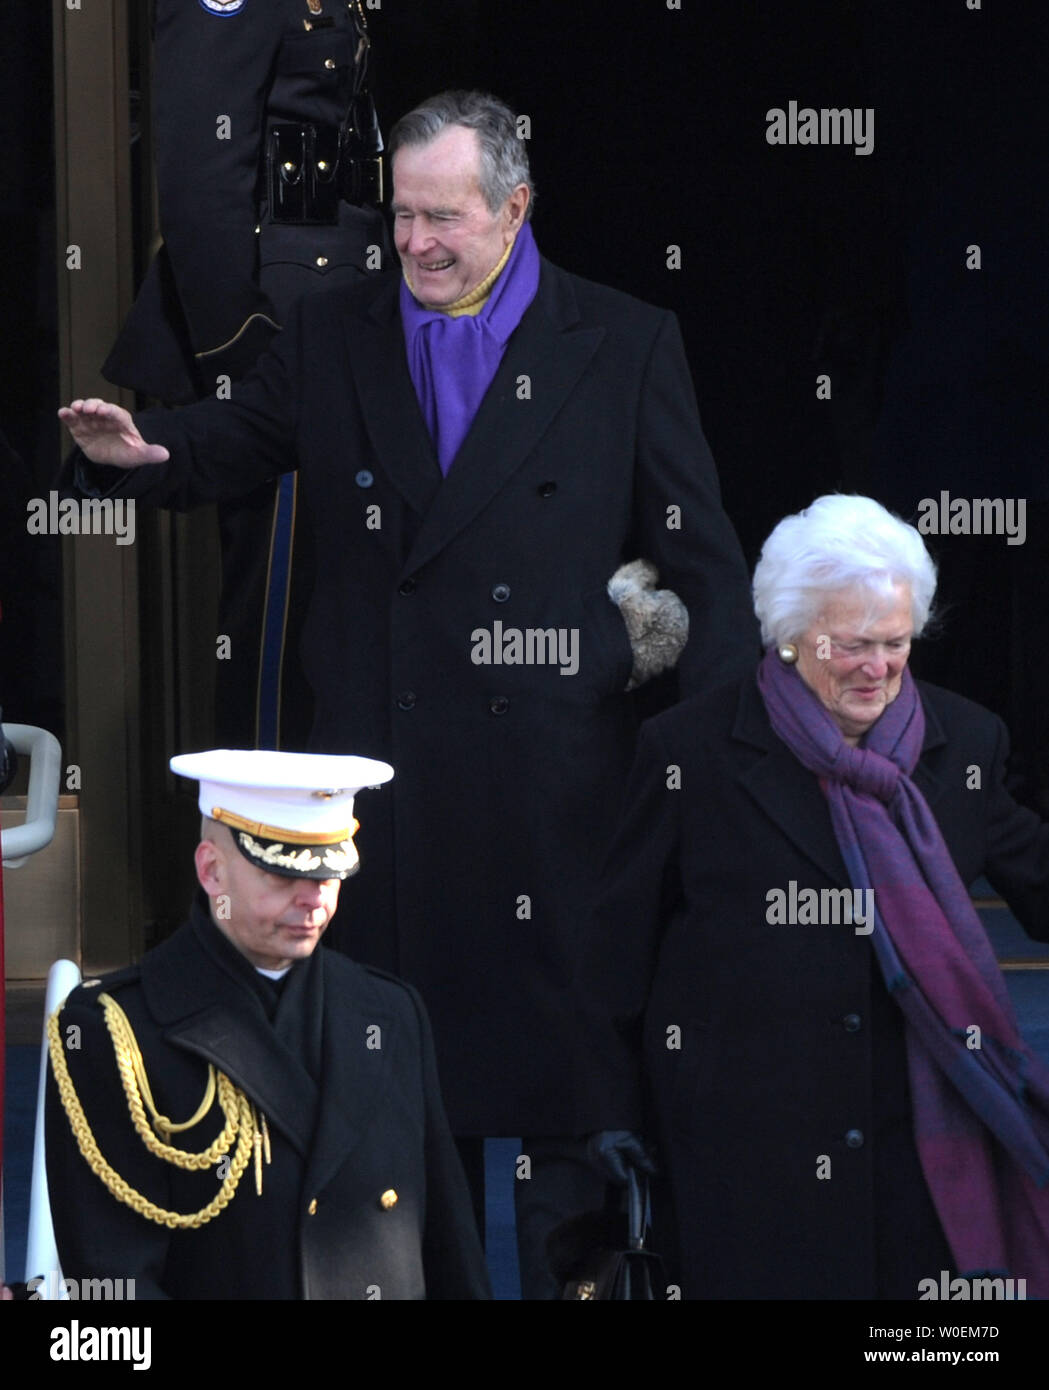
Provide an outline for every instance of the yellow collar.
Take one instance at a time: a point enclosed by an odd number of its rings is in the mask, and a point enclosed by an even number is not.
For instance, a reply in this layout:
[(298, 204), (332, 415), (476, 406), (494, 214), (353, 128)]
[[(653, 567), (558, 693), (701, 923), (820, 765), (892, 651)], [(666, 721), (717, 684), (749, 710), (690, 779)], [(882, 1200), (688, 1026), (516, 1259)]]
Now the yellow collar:
[[(436, 310), (454, 318), (465, 315), (476, 316), (484, 306), (498, 277), (505, 266), (514, 245), (512, 240), (504, 251), (499, 261), (489, 274), (476, 286), (450, 305)], [(405, 272), (405, 280), (410, 291), (414, 292), (411, 282)]]

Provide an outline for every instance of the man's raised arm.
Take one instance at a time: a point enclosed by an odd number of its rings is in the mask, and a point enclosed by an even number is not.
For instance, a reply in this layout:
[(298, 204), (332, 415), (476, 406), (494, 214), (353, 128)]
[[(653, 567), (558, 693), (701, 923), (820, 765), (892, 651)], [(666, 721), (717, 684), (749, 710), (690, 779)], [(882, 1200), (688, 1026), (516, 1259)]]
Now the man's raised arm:
[(303, 377), (299, 356), (299, 309), (297, 305), (287, 327), (244, 380), (232, 387), (226, 378), (215, 395), (176, 410), (157, 408), (133, 415), (118, 405), (96, 398), (78, 399), (57, 412), (77, 445), (56, 480), (60, 489), (77, 495), (133, 497), (142, 503), (181, 510), (238, 497), (263, 482), (297, 467), (295, 440)]

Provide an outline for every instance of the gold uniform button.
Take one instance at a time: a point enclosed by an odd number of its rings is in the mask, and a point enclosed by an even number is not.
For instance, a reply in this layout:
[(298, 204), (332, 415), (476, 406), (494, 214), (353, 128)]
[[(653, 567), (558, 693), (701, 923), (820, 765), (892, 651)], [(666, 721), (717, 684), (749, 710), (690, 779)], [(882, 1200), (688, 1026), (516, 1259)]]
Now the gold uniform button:
[(328, 258), (324, 256), (318, 256), (316, 259), (316, 263), (318, 267), (323, 267), (327, 266), (328, 262)]
[(336, 65), (335, 60), (329, 57), (324, 60), (324, 64), (325, 68), (330, 70), (334, 69)]
[(315, 1215), (317, 1211), (318, 1207), (317, 1199), (315, 1198), (310, 1200), (307, 1210), (309, 1215)]
[(388, 1189), (380, 1196), (380, 1204), (383, 1210), (390, 1210), (398, 1203), (398, 1195), (394, 1189)]

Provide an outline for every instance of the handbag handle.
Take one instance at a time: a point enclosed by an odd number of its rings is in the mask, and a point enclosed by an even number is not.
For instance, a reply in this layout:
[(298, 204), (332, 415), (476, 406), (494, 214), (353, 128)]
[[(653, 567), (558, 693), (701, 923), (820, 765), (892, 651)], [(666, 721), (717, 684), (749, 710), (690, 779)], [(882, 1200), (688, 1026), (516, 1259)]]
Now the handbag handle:
[(644, 1249), (645, 1232), (650, 1222), (648, 1179), (639, 1173), (637, 1169), (631, 1165), (628, 1169), (628, 1243), (630, 1250), (640, 1251)]

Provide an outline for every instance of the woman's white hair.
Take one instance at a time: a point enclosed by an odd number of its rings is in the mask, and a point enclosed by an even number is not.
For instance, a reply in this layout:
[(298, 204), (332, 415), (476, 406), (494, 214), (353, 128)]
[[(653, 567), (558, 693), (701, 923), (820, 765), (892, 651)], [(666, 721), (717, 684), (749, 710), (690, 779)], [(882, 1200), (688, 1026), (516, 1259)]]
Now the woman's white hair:
[(864, 496), (835, 494), (819, 497), (809, 507), (780, 521), (766, 540), (753, 577), (754, 604), (765, 645), (796, 642), (817, 619), (829, 596), (839, 591), (860, 589), (869, 595), (873, 609), (892, 599), (894, 586), (905, 583), (910, 589), (914, 636), (919, 636), (927, 623), (936, 586), (936, 568), (919, 532), (874, 500)]

